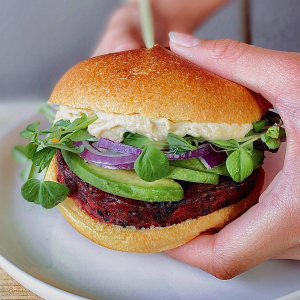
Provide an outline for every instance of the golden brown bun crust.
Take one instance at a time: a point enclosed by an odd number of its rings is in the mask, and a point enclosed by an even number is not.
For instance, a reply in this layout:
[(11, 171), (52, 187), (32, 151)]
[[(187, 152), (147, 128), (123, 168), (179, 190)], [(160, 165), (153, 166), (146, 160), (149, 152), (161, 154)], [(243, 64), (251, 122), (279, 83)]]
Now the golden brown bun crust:
[[(102, 223), (93, 219), (89, 216), (76, 205), (72, 199), (68, 198), (58, 205), (59, 210), (68, 222), (79, 232), (94, 242), (107, 248), (120, 251), (145, 253), (158, 252), (178, 247), (188, 242), (203, 232), (213, 229), (220, 229), (244, 212), (253, 205), (257, 203), (263, 185), (264, 177), (264, 171), (261, 169), (260, 173), (255, 186), (248, 197), (237, 203), (197, 219), (190, 219), (184, 222), (172, 226), (141, 230), (133, 229), (128, 227), (124, 228), (120, 226)], [(55, 156), (50, 165), (47, 175), (47, 180), (56, 181), (57, 165)]]
[(166, 118), (173, 121), (182, 121), (226, 123), (251, 123), (259, 120), (264, 112), (271, 107), (270, 103), (261, 96), (239, 85), (222, 78), (207, 71), (160, 46), (157, 45), (150, 49), (142, 49), (109, 54), (88, 59), (77, 64), (66, 73), (57, 84), (50, 98), (49, 102), (76, 108), (87, 109), (123, 114), (140, 114), (144, 117), (153, 118)]

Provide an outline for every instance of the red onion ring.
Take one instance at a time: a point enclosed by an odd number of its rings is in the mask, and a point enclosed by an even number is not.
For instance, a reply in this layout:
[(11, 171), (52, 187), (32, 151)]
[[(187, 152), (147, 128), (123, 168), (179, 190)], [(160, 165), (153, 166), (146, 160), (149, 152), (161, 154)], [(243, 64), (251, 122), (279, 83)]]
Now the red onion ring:
[(227, 161), (226, 160), (228, 156), (225, 151), (221, 151), (217, 152), (213, 151), (215, 152), (202, 156), (198, 157), (199, 159), (207, 169), (211, 169), (219, 165), (225, 161)]
[[(102, 168), (113, 169), (134, 169), (134, 162), (141, 153), (142, 149), (137, 148), (106, 139), (102, 138), (96, 143), (89, 143), (88, 141), (78, 142), (73, 142), (74, 146), (84, 145), (84, 151), (78, 155), (86, 161)], [(199, 158), (206, 167), (210, 169), (220, 164), (226, 160), (227, 154), (223, 151), (215, 152), (210, 143), (205, 143), (196, 150), (193, 150), (181, 155), (177, 155), (169, 152), (164, 152), (169, 160), (177, 160), (193, 158)]]
[(98, 147), (105, 149), (109, 149), (114, 151), (119, 152), (130, 154), (140, 155), (142, 153), (142, 149), (141, 149), (131, 146), (121, 143), (117, 142), (104, 138), (100, 138), (98, 141)]
[(74, 146), (84, 145), (84, 151), (78, 155), (86, 161), (103, 168), (114, 169), (134, 169), (134, 162), (139, 155), (130, 155), (126, 154), (105, 149), (98, 148), (95, 144), (91, 144), (86, 141), (82, 142), (73, 142)]
[(197, 158), (202, 156), (207, 155), (211, 153), (214, 153), (214, 151), (212, 148), (210, 143), (206, 143), (199, 146), (198, 149), (187, 152), (181, 155), (177, 155), (172, 153), (165, 153), (168, 159), (171, 160), (179, 160), (193, 158)]
[[(98, 141), (98, 147), (124, 153), (139, 155), (142, 153), (142, 149), (116, 142), (108, 139), (102, 138), (101, 137)], [(210, 143), (206, 143), (201, 145), (200, 145), (198, 149), (187, 152), (184, 154), (180, 155), (167, 152), (164, 152), (168, 159), (171, 160), (180, 160), (184, 159), (195, 158), (213, 153), (215, 152), (212, 148)]]

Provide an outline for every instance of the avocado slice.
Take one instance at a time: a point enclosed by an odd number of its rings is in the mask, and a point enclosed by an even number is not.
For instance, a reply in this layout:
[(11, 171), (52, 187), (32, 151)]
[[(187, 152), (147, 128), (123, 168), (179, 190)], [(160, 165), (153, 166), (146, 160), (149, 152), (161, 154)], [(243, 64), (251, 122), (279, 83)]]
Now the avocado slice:
[(65, 161), (71, 170), (79, 177), (86, 182), (106, 192), (120, 196), (143, 201), (152, 202), (175, 201), (183, 199), (183, 195), (184, 193), (181, 185), (170, 179), (166, 179), (166, 178), (152, 182), (147, 182), (140, 179), (134, 170), (124, 170), (120, 169), (116, 170), (105, 169), (86, 162), (79, 156), (76, 154), (62, 150), (62, 154)]
[(211, 169), (207, 169), (201, 161), (197, 158), (190, 158), (192, 159), (178, 160), (174, 160), (170, 161), (170, 165), (172, 166), (176, 166), (189, 169), (206, 172), (217, 174), (230, 177), (230, 175), (226, 167), (226, 164), (224, 163)]
[(191, 182), (206, 183), (213, 184), (217, 184), (219, 179), (219, 175), (218, 174), (208, 173), (206, 172), (189, 169), (175, 166), (169, 166), (169, 171), (166, 178), (170, 178), (174, 179), (187, 181)]

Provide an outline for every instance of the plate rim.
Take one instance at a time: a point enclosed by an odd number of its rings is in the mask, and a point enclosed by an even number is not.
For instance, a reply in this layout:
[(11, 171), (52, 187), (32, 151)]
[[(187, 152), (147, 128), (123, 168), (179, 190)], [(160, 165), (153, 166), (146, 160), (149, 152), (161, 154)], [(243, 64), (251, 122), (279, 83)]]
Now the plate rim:
[[(58, 288), (46, 283), (35, 277), (22, 270), (11, 262), (0, 253), (0, 267), (9, 275), (26, 288), (31, 291), (37, 295), (46, 299), (59, 299), (58, 296), (63, 297), (67, 300), (89, 300), (89, 299), (64, 291)], [(50, 294), (51, 298), (48, 297)]]
[[(61, 299), (58, 297), (65, 297), (62, 299), (71, 300), (90, 300), (89, 298), (85, 298), (65, 291), (49, 284), (44, 282), (38, 278), (33, 276), (19, 268), (3, 255), (0, 252), (0, 267), (8, 274), (23, 286), (37, 295), (45, 299)], [(4, 128), (0, 129), (0, 142), (5, 138), (14, 130), (18, 127), (34, 118), (38, 116), (36, 110), (32, 109), (32, 113), (19, 119), (14, 123), (12, 127), (7, 130)], [(299, 290), (293, 292), (285, 295), (278, 298), (274, 298), (274, 300), (295, 300), (300, 298), (300, 287)], [(37, 107), (37, 102), (32, 103), (28, 103), (24, 104), (24, 107), (32, 106)], [(3, 103), (5, 106), (5, 102)], [(3, 104), (1, 103), (0, 106)]]
[[(29, 274), (18, 267), (14, 264), (2, 254), (0, 252), (0, 267), (10, 276), (23, 286), (37, 295), (45, 299), (60, 299), (57, 297), (65, 297), (62, 299), (71, 300), (89, 300), (89, 299), (67, 292), (49, 284)], [(8, 136), (11, 132), (15, 130), (23, 124), (26, 125), (25, 123), (35, 118), (39, 115), (37, 112), (38, 102), (33, 101), (30, 103), (24, 103), (24, 107), (32, 107), (32, 113), (22, 117), (16, 122), (13, 125), (13, 127), (0, 129), (0, 142)], [(22, 110), (23, 105), (20, 105), (20, 110)], [(2, 105), (6, 105), (5, 101)]]

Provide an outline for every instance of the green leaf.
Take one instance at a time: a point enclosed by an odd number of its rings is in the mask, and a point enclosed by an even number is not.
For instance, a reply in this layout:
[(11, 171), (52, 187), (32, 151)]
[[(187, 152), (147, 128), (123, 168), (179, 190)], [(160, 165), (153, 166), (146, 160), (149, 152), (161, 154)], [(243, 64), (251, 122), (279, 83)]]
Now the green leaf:
[(36, 204), (41, 204), (44, 208), (49, 209), (54, 207), (60, 203), (68, 196), (69, 190), (66, 186), (56, 182), (48, 181), (41, 182), (40, 180), (36, 179), (31, 179), (24, 183), (21, 189), (21, 192), (24, 199), (30, 202), (34, 202)]
[(28, 159), (32, 159), (32, 158), (36, 152), (39, 145), (37, 142), (31, 142), (26, 146), (25, 151), (25, 153)]
[(127, 145), (142, 149), (143, 148), (150, 142), (149, 138), (143, 135), (142, 135), (135, 133), (129, 133), (125, 136), (124, 134), (124, 138), (123, 143)]
[(60, 129), (64, 127), (53, 126), (55, 127), (48, 128), (50, 129), (45, 129), (38, 132), (40, 136), (41, 135), (42, 135), (54, 133), (58, 131)]
[(239, 144), (236, 140), (232, 139), (224, 141), (220, 140), (211, 141), (209, 142), (216, 146), (230, 151), (231, 150), (235, 150), (233, 149), (239, 148)]
[(267, 132), (265, 134), (270, 137), (276, 139), (279, 137), (279, 127), (275, 126), (271, 126), (273, 127), (268, 128)]
[(48, 164), (50, 164), (51, 161), (54, 155), (56, 154), (57, 150), (57, 149), (50, 148), (46, 147), (48, 148), (43, 148), (43, 149), (37, 152), (33, 155), (32, 160), (33, 164), (40, 168), (38, 172), (40, 172), (44, 169), (45, 169)]
[(268, 125), (268, 123), (267, 119), (263, 119), (257, 122), (253, 123), (252, 124), (255, 132), (257, 133), (263, 130), (264, 126)]
[(284, 128), (280, 127), (279, 130), (279, 138), (283, 138), (286, 137), (286, 133)]
[(280, 139), (278, 138), (273, 138), (265, 134), (264, 134), (262, 135), (261, 136), (261, 140), (267, 145), (269, 149), (275, 149), (279, 148), (279, 147), (281, 143)]
[(86, 129), (80, 129), (82, 130), (78, 130), (73, 133), (69, 138), (70, 140), (75, 141), (84, 141), (89, 139), (93, 137)]
[(252, 141), (251, 143), (244, 145), (242, 148), (248, 151), (252, 151), (253, 149), (253, 144), (254, 144)]
[(254, 135), (254, 132), (252, 128), (245, 136), (246, 137), (248, 137)]
[(31, 168), (28, 176), (28, 180), (31, 179), (33, 179), (38, 178), (39, 174), (39, 168), (36, 166), (31, 162)]
[(66, 199), (69, 193), (69, 189), (64, 185), (56, 182), (49, 181), (45, 181), (41, 183), (39, 195), (39, 201), (42, 206), (46, 209), (50, 209), (56, 206), (60, 203), (65, 199)]
[(32, 163), (31, 162), (27, 164), (22, 170), (20, 174), (20, 176), (23, 181), (27, 181), (29, 179), (29, 175), (31, 170)]
[(140, 178), (148, 182), (150, 182), (164, 178), (167, 174), (169, 169), (169, 162), (167, 158), (164, 153), (153, 146), (149, 144), (143, 149), (143, 151), (136, 160), (134, 164), (134, 169)]
[(250, 154), (251, 154), (253, 164), (253, 168), (256, 169), (260, 167), (263, 163), (264, 159), (264, 156), (263, 151), (257, 150), (258, 149), (253, 149)]
[(23, 145), (16, 145), (12, 150), (12, 154), (14, 161), (18, 163), (23, 164), (28, 162), (28, 159), (25, 153), (25, 146)]
[(89, 120), (86, 114), (83, 114), (82, 117), (76, 119), (71, 123), (68, 125), (68, 129), (71, 129), (80, 125), (88, 121)]
[(47, 143), (47, 148), (51, 148), (64, 150), (74, 153), (78, 154), (83, 152), (84, 151), (84, 147), (83, 145), (75, 147), (69, 146), (63, 144), (53, 143)]
[(236, 182), (240, 182), (242, 181), (250, 175), (253, 171), (253, 163), (251, 155), (244, 149), (242, 148), (235, 151), (228, 157), (226, 161), (226, 165), (227, 169), (230, 174), (230, 175)]
[(24, 199), (30, 202), (34, 202), (36, 204), (40, 204), (39, 201), (40, 182), (40, 180), (36, 179), (30, 179), (23, 184), (21, 188), (21, 193)]
[(167, 137), (167, 141), (169, 145), (169, 152), (180, 155), (190, 151), (192, 150), (196, 150), (198, 147), (191, 145), (188, 141), (183, 138), (172, 133), (168, 133)]
[(40, 123), (41, 122), (38, 122), (31, 124), (24, 130), (20, 133), (23, 138), (28, 139), (26, 138), (31, 138), (37, 131), (37, 127)]
[(71, 123), (69, 120), (64, 120), (62, 119), (58, 121), (53, 125), (59, 127), (63, 127), (67, 128)]
[(199, 142), (203, 142), (205, 139), (202, 137), (195, 137), (188, 135), (187, 135), (183, 137), (184, 139), (185, 140), (191, 144), (191, 145), (195, 144), (195, 145), (198, 149), (199, 143)]

